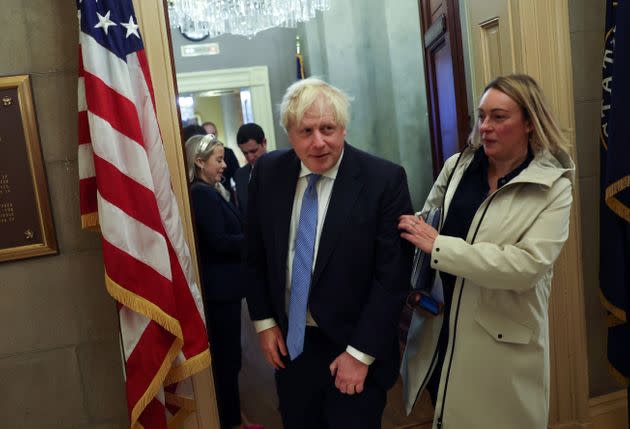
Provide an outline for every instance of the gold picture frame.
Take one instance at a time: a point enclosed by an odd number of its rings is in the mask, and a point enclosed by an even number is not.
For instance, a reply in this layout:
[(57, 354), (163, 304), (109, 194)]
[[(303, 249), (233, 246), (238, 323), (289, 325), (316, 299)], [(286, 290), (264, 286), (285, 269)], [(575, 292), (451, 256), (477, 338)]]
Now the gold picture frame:
[(41, 150), (29, 75), (12, 76), (0, 77), (0, 262), (15, 260), (58, 253), (58, 249), (49, 201), (49, 196)]

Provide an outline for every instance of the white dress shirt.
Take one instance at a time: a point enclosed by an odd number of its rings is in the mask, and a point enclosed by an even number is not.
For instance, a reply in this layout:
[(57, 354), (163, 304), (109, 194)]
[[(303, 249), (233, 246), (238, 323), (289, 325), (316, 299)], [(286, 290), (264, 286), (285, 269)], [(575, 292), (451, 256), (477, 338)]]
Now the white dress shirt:
[[(295, 194), (291, 218), (289, 235), (288, 252), (286, 266), (286, 301), (287, 311), (290, 298), (293, 259), (295, 254), (295, 242), (299, 221), (303, 196), (308, 184), (307, 176), (312, 173), (302, 162)], [(312, 270), (314, 270), (322, 230), (334, 184), (343, 155), (343, 152), (336, 164), (329, 170), (322, 174), (316, 185), (318, 200), (318, 207), (317, 226), (314, 252)], [(351, 355), (360, 361), (368, 365), (374, 362), (373, 357), (360, 351), (349, 345), (345, 350)], [(277, 322), (272, 318), (254, 321), (255, 328), (258, 333), (277, 325)], [(309, 310), (307, 310), (306, 325), (316, 327), (317, 325)]]

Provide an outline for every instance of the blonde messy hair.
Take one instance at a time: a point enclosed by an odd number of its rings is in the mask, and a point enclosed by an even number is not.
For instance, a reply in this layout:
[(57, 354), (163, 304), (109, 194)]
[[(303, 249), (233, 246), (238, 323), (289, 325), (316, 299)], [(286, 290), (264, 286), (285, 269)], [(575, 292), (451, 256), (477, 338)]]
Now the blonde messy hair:
[(217, 147), (224, 146), (222, 142), (220, 142), (214, 134), (208, 134), (206, 135), (195, 135), (189, 138), (185, 143), (188, 178), (189, 182), (191, 182), (198, 177), (199, 169), (195, 162), (198, 158), (205, 162), (212, 154)]
[(349, 120), (349, 111), (350, 101), (348, 96), (342, 91), (318, 78), (311, 77), (306, 79), (300, 80), (289, 86), (280, 105), (281, 123), (282, 127), (287, 131), (294, 125), (300, 124), (307, 110), (317, 104), (322, 114), (324, 108), (329, 106), (331, 108), (336, 124), (345, 128)]
[[(571, 153), (569, 143), (565, 138), (547, 104), (539, 85), (531, 76), (523, 74), (514, 74), (498, 77), (490, 82), (484, 89), (483, 94), (492, 88), (507, 95), (519, 106), (525, 120), (531, 121), (532, 129), (529, 138), (532, 149), (538, 151), (545, 149), (554, 154), (561, 152)], [(477, 119), (468, 140), (469, 144), (475, 148), (480, 146), (479, 122)]]

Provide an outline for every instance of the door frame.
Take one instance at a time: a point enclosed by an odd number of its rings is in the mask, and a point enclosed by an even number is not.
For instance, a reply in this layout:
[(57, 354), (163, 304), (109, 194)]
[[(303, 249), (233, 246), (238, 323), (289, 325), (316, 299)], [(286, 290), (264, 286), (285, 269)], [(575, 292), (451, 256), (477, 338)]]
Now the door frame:
[(256, 121), (266, 132), (267, 147), (269, 151), (276, 150), (275, 131), (269, 81), (268, 70), (267, 66), (255, 66), (251, 67), (218, 69), (195, 72), (176, 73), (178, 92), (182, 93), (250, 87), (252, 101), (252, 112)]
[(464, 56), (462, 38), (460, 11), (458, 0), (443, 0), (446, 10), (446, 14), (442, 15), (444, 20), (443, 24), (444, 28), (427, 40), (428, 35), (440, 27), (440, 21), (431, 22), (431, 0), (418, 0), (418, 5), (423, 51), (424, 71), (427, 99), (427, 106), (431, 140), (433, 175), (435, 179), (442, 169), (444, 156), (439, 124), (440, 118), (438, 104), (437, 88), (435, 84), (436, 72), (434, 64), (430, 59), (432, 52), (448, 41), (450, 49), (454, 81), (455, 108), (457, 113), (457, 130), (459, 151), (465, 147), (469, 131), (469, 118)]
[[(179, 115), (177, 105), (177, 95), (173, 59), (171, 55), (170, 30), (165, 12), (166, 8), (165, 0), (132, 0), (142, 35), (153, 85), (156, 114), (162, 137), (167, 163), (170, 171), (172, 187), (178, 206), (184, 231), (184, 235), (189, 247), (197, 284), (200, 285), (195, 241), (188, 190), (188, 185), (184, 151), (181, 139)], [(211, 429), (220, 427), (212, 372), (209, 368), (192, 376), (194, 397), (189, 405), (193, 409), (180, 427), (186, 429)]]

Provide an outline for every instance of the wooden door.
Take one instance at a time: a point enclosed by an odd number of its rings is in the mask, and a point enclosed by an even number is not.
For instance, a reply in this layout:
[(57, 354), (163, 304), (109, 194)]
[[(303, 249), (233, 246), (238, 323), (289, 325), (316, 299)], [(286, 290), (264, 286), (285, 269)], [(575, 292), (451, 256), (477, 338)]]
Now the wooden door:
[(466, 85), (461, 37), (458, 0), (420, 0), (419, 5), (424, 50), (425, 78), (427, 88), (428, 108), (432, 150), (433, 170), (436, 177), (447, 158), (464, 148), (469, 131), (468, 126), (469, 122), (466, 95)]
[(469, 32), (471, 40), (472, 80), (472, 92), (475, 105), (477, 105), (482, 91), (486, 84), (496, 76), (512, 73), (522, 68), (518, 60), (520, 56), (517, 29), (518, 22), (512, 19), (509, 6), (510, 2), (505, 0), (473, 0), (467, 2)]

